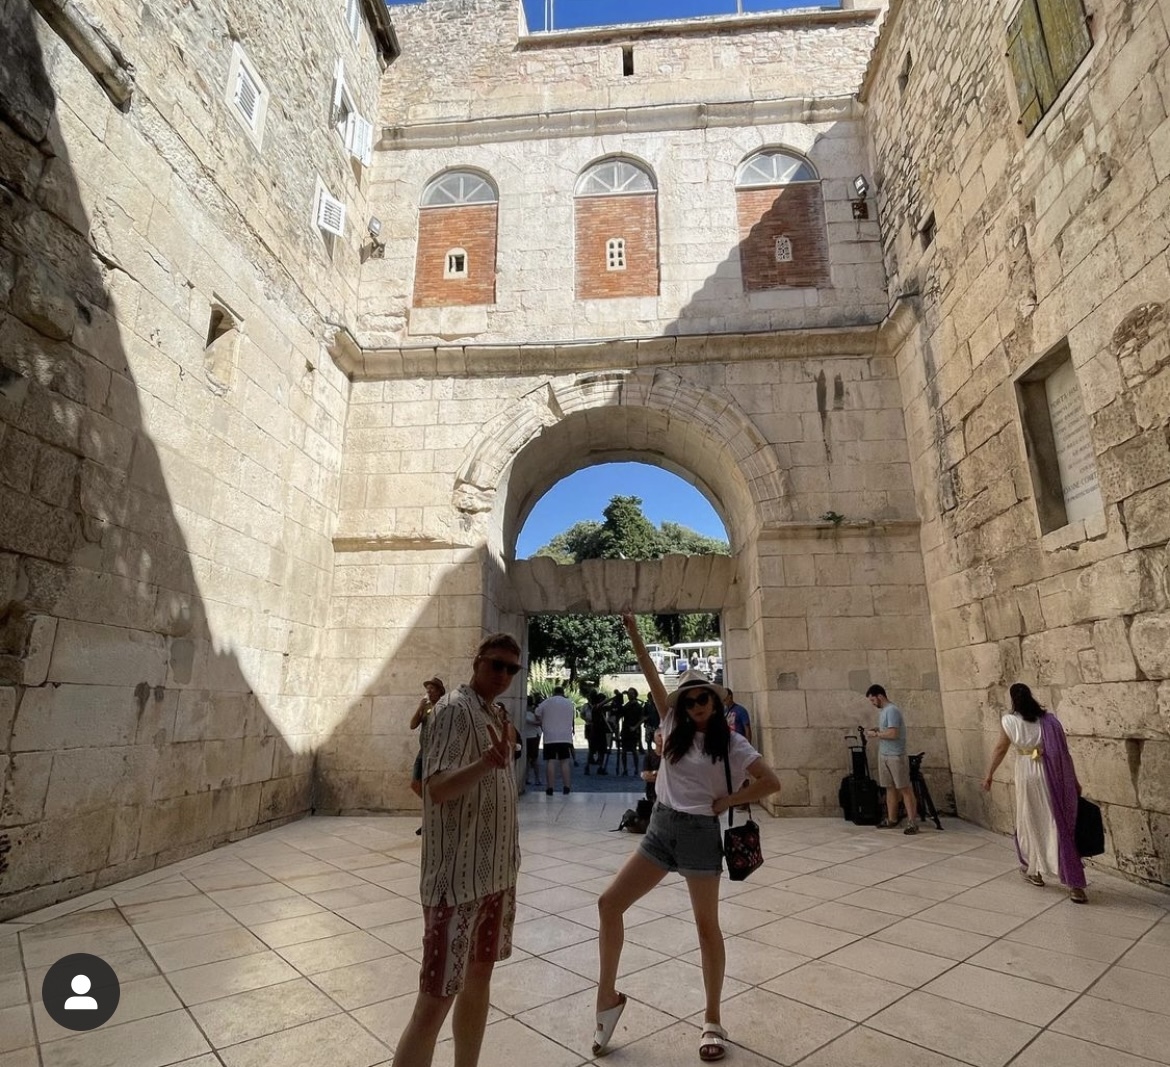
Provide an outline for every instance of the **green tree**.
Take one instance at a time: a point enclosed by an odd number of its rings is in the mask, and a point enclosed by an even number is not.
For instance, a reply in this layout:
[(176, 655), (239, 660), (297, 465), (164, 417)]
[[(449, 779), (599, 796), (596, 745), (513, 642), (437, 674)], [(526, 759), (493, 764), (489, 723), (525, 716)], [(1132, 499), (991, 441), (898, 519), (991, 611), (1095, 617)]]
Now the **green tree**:
[[(556, 536), (533, 554), (568, 564), (590, 559), (656, 559), (668, 554), (730, 554), (727, 541), (709, 538), (675, 522), (665, 522), (657, 529), (642, 512), (642, 500), (635, 496), (615, 495), (604, 511), (604, 523), (591, 520), (580, 521)], [(529, 626), (529, 654), (532, 661), (548, 663), (556, 659), (563, 660), (571, 681), (586, 680), (597, 681), (603, 675), (616, 672), (633, 658), (625, 635), (618, 618), (583, 615), (546, 615), (534, 617)], [(647, 641), (670, 645), (678, 642), (714, 638), (719, 634), (718, 617), (708, 612), (683, 615), (673, 614), (639, 618), (639, 627)]]

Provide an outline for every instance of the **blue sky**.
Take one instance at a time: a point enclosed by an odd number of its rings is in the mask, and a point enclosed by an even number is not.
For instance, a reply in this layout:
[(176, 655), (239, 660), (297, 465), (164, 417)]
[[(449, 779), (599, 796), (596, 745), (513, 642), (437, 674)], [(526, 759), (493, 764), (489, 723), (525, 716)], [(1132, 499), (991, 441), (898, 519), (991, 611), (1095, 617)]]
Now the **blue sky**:
[[(577, 27), (722, 14), (734, 14), (737, 10), (736, 0), (554, 0), (554, 29), (565, 29)], [(742, 10), (748, 13), (801, 7), (840, 6), (830, 0), (818, 4), (817, 0), (742, 0)], [(529, 30), (544, 29), (545, 0), (524, 0)]]
[(725, 528), (712, 506), (692, 485), (675, 475), (654, 466), (637, 463), (607, 463), (583, 469), (557, 483), (540, 499), (528, 518), (518, 540), (516, 554), (518, 558), (525, 558), (576, 522), (588, 519), (603, 521), (602, 512), (614, 495), (633, 495), (642, 498), (644, 514), (656, 526), (665, 521), (677, 522), (707, 536), (727, 540)]
[[(560, 29), (681, 18), (709, 15), (734, 14), (737, 10), (737, 0), (554, 0), (554, 29)], [(742, 10), (747, 13), (814, 7), (839, 7), (839, 0), (759, 0), (742, 0)], [(533, 31), (545, 29), (545, 0), (523, 0), (529, 29)], [(387, 0), (392, 8), (400, 3), (421, 2), (421, 0)]]

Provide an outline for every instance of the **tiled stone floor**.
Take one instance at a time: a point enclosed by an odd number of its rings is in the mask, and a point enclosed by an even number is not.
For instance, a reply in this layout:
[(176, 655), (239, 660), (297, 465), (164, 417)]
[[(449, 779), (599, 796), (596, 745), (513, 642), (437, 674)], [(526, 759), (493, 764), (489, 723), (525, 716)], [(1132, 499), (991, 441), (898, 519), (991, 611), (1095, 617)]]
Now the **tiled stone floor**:
[[(1019, 878), (1008, 840), (952, 820), (915, 838), (829, 820), (773, 820), (763, 817), (766, 865), (744, 884), (724, 883), (728, 965), (723, 1017), (734, 1043), (727, 1062), (825, 1067), (1002, 1067), (1139, 1067), (1170, 1062), (1170, 896), (1094, 872), (1088, 907), (1073, 906), (1059, 888), (1035, 889)], [(413, 1002), (422, 927), (417, 896), (418, 843), (412, 818), (318, 818), (302, 821), (0, 926), (0, 1067), (262, 1067), (370, 1067), (387, 1062)], [(638, 839), (608, 832), (628, 802), (619, 796), (539, 796), (522, 800), (524, 858), (515, 955), (496, 972), (483, 1067), (572, 1067), (589, 1062), (596, 958), (595, 899)], [(606, 1063), (658, 1067), (695, 1062), (703, 989), (685, 887), (672, 876), (629, 915), (620, 986), (632, 998)], [(105, 957), (122, 980), (122, 1001), (111, 1023), (84, 1035), (54, 1025), (39, 1002), (41, 978), (52, 961), (77, 950)], [(435, 1058), (444, 1067), (453, 1061), (447, 1038)]]

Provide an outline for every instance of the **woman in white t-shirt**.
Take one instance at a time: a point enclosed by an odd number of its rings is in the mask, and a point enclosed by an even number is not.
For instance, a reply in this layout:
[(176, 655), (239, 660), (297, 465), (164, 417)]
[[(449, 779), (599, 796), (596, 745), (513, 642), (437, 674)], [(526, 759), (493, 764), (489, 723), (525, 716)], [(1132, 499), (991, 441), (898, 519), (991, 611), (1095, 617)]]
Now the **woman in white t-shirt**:
[[(658, 884), (667, 872), (678, 871), (686, 879), (699, 940), (706, 1004), (699, 1051), (702, 1061), (720, 1060), (726, 1053), (726, 1033), (721, 1025), (720, 1011), (726, 952), (718, 914), (720, 876), (722, 872), (722, 831), (719, 817), (731, 807), (757, 800), (780, 790), (778, 777), (746, 739), (728, 728), (724, 710), (727, 692), (699, 671), (687, 671), (669, 697), (639, 633), (632, 613), (621, 615), (662, 721), (655, 742), (662, 756), (656, 779), (657, 799), (646, 835), (598, 901), (600, 962), (593, 1056), (606, 1052), (627, 999), (615, 986), (624, 938), (624, 913)], [(731, 781), (748, 783), (729, 794), (727, 769), (729, 765)]]

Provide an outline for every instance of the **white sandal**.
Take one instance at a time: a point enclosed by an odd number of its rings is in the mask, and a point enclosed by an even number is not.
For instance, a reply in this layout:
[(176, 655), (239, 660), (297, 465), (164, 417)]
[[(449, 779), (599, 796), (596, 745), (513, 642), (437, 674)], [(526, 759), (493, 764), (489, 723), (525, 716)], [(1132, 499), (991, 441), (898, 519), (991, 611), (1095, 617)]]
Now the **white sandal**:
[(721, 1025), (710, 1022), (704, 1022), (700, 1038), (700, 1059), (706, 1062), (710, 1062), (723, 1059), (726, 1054), (726, 1031)]
[(596, 1013), (596, 1024), (595, 1037), (592, 1047), (592, 1053), (595, 1057), (604, 1055), (608, 1051), (608, 1047), (627, 1002), (625, 994), (619, 993), (619, 1003), (612, 1007)]

